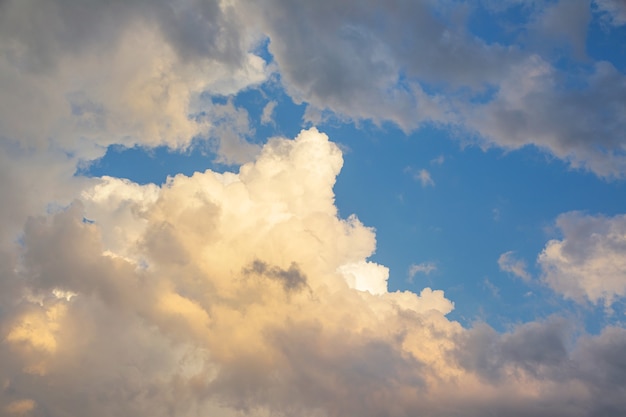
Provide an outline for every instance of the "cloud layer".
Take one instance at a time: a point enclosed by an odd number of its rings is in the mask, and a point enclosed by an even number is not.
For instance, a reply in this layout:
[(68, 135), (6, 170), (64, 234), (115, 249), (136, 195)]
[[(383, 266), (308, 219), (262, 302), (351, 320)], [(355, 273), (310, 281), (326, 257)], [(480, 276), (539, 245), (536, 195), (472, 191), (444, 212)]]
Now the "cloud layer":
[[(407, 132), (431, 123), (477, 139), (482, 145), (515, 149), (532, 144), (602, 177), (625, 177), (624, 118), (626, 82), (622, 70), (604, 60), (581, 66), (576, 76), (569, 80), (545, 50), (531, 42), (534, 35), (551, 40), (545, 48), (580, 44), (591, 14), (589, 1), (533, 2), (525, 8), (529, 45), (516, 38), (503, 45), (468, 33), (472, 5), (454, 1), (395, 1), (301, 2), (274, 0), (120, 2), (11, 0), (0, 2), (0, 252), (0, 408), (2, 415), (39, 417), (86, 416), (378, 416), (428, 415), (433, 416), (622, 416), (624, 408), (626, 330), (609, 326), (597, 335), (580, 334), (570, 322), (557, 316), (519, 325), (502, 334), (482, 323), (468, 329), (447, 317), (455, 305), (439, 289), (388, 292), (389, 269), (369, 260), (376, 248), (375, 232), (353, 215), (342, 219), (335, 205), (333, 187), (343, 163), (341, 150), (314, 127), (292, 139), (272, 138), (263, 147), (246, 142), (252, 131), (248, 113), (231, 100), (213, 101), (267, 81), (274, 73), (291, 99), (308, 107), (306, 116), (395, 123)], [(568, 213), (557, 219), (563, 239), (549, 241), (539, 258), (545, 283), (566, 297), (609, 305), (624, 295), (624, 218)], [(237, 172), (205, 172), (171, 177), (164, 185), (142, 185), (113, 177), (85, 178), (76, 170), (102, 156), (109, 145), (187, 148), (196, 140), (211, 142), (221, 162), (241, 164)], [(623, 24), (621, 2), (596, 0), (593, 4), (614, 27)], [(500, 258), (501, 268), (524, 277), (525, 269), (507, 253)], [(484, 2), (483, 6), (495, 16), (520, 2)], [(272, 125), (276, 101), (267, 102), (260, 122)], [(434, 264), (412, 265), (408, 274), (434, 271)], [(435, 184), (427, 170), (415, 175), (425, 186)], [(564, 9), (573, 18), (553, 24)]]
[(120, 416), (211, 415), (385, 415), (482, 416), (489, 412), (519, 416), (618, 415), (625, 405), (619, 389), (626, 375), (606, 362), (626, 346), (626, 333), (621, 328), (607, 328), (600, 336), (580, 338), (574, 345), (570, 323), (558, 318), (526, 324), (502, 335), (483, 324), (469, 330), (446, 318), (454, 305), (439, 291), (426, 288), (419, 293), (386, 291), (387, 269), (367, 260), (375, 248), (375, 234), (355, 217), (338, 218), (332, 188), (343, 162), (340, 150), (315, 128), (301, 133), (295, 140), (271, 139), (254, 162), (243, 165), (238, 173), (199, 172), (190, 177), (178, 175), (160, 187), (105, 177), (90, 186), (68, 207), (44, 217), (33, 217), (27, 222), (17, 256), (6, 255), (2, 273), (0, 375), (3, 384), (0, 405), (10, 415), (55, 416), (69, 415)]

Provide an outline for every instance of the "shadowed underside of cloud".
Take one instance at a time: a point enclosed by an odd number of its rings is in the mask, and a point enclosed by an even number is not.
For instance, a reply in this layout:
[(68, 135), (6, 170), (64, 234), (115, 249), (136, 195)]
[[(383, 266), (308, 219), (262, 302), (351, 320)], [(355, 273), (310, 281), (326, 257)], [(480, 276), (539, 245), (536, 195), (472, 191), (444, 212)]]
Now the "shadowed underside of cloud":
[(3, 253), (1, 289), (0, 406), (7, 415), (57, 416), (70, 415), (110, 416), (275, 415), (363, 416), (385, 415), (482, 416), (490, 413), (516, 416), (618, 416), (625, 406), (623, 389), (626, 373), (616, 365), (626, 344), (626, 331), (608, 327), (601, 335), (575, 340), (569, 322), (558, 318), (525, 324), (503, 335), (482, 324), (468, 331), (444, 316), (454, 307), (441, 292), (426, 288), (419, 295), (409, 292), (388, 292), (382, 266), (366, 261), (376, 247), (373, 230), (362, 225), (356, 217), (338, 219), (332, 187), (342, 164), (341, 152), (327, 137), (314, 129), (302, 132), (295, 140), (271, 139), (256, 161), (243, 165), (238, 173), (199, 172), (190, 177), (178, 175), (160, 188), (106, 177), (85, 188), (78, 200), (55, 214), (29, 219), (17, 254)]

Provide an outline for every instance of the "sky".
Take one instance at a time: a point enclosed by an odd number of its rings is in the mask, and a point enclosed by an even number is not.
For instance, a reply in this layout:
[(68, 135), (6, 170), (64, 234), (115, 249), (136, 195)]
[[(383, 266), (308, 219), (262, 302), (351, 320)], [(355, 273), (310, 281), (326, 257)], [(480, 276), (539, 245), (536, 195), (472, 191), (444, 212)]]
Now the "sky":
[(10, 417), (124, 416), (143, 417), (341, 417), (624, 416), (626, 409), (626, 2), (622, 0), (347, 0), (343, 1), (243, 0), (0, 0), (0, 415)]

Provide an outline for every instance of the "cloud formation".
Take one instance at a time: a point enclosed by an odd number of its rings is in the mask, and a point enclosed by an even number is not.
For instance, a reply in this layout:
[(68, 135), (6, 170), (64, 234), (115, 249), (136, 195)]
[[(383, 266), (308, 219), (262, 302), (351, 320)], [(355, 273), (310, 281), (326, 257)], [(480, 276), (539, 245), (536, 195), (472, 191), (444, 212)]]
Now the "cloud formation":
[[(290, 98), (309, 107), (305, 117), (332, 113), (342, 118), (395, 123), (407, 132), (430, 123), (479, 136), (482, 143), (512, 149), (534, 144), (571, 163), (605, 177), (624, 177), (624, 73), (609, 62), (595, 62), (568, 81), (541, 48), (498, 43), (470, 35), (466, 29), (471, 6), (457, 2), (403, 1), (294, 2), (290, 0), (126, 2), (9, 0), (0, 2), (0, 261), (0, 410), (7, 415), (38, 417), (87, 416), (347, 416), (409, 415), (622, 416), (624, 408), (626, 330), (609, 326), (597, 335), (578, 334), (569, 321), (557, 317), (521, 324), (501, 334), (484, 323), (465, 328), (448, 317), (455, 305), (440, 289), (422, 288), (419, 293), (388, 290), (389, 269), (370, 260), (376, 248), (376, 234), (354, 215), (342, 219), (335, 205), (333, 187), (344, 160), (338, 147), (313, 127), (293, 139), (273, 138), (263, 147), (247, 142), (252, 131), (248, 112), (230, 100), (212, 101), (263, 83), (276, 70)], [(545, 283), (566, 297), (609, 305), (624, 294), (624, 219), (568, 213), (557, 219), (564, 238), (548, 242), (539, 259)], [(223, 163), (241, 165), (237, 172), (204, 172), (170, 177), (164, 185), (142, 185), (114, 177), (85, 178), (76, 169), (102, 156), (110, 145), (187, 149), (196, 139), (209, 141)], [(580, 45), (590, 3), (559, 1), (544, 16), (532, 11), (527, 30)], [(593, 4), (610, 15), (612, 25), (621, 25), (620, 2), (598, 0)], [(525, 268), (505, 253), (500, 267), (524, 278)], [(270, 100), (260, 117), (269, 124), (277, 102)], [(431, 272), (433, 264), (413, 265), (408, 273)], [(575, 10), (575, 20), (554, 20), (564, 10)], [(424, 169), (417, 175), (424, 186), (435, 184)], [(520, 3), (511, 1), (495, 6), (494, 14)]]
[[(511, 149), (532, 145), (565, 161), (573, 167), (591, 171), (600, 176), (622, 178), (626, 175), (623, 132), (626, 128), (622, 115), (625, 107), (626, 79), (622, 69), (607, 61), (591, 61), (585, 51), (588, 27), (592, 17), (591, 0), (562, 0), (555, 2), (483, 2), (493, 21), (515, 34), (507, 44), (470, 34), (471, 17), (478, 6), (461, 2), (436, 2), (425, 0), (410, 2), (350, 1), (338, 7), (335, 2), (321, 1), (303, 6), (296, 2), (281, 0), (265, 0), (252, 4), (247, 15), (250, 24), (269, 38), (269, 46), (287, 91), (295, 101), (309, 105), (308, 117), (315, 123), (327, 111), (353, 120), (370, 119), (377, 123), (394, 122), (407, 132), (428, 124), (454, 128), (461, 138), (474, 137), (486, 147), (495, 146)], [(620, 23), (622, 3), (614, 1), (596, 1), (593, 6), (607, 14), (616, 25)], [(561, 71), (562, 50), (571, 64), (581, 68), (575, 75)], [(524, 15), (519, 21), (508, 21), (511, 8)]]
[(599, 11), (605, 14), (607, 20), (613, 25), (617, 26), (621, 26), (626, 25), (626, 3), (622, 0), (594, 0), (595, 5)]
[(509, 251), (500, 255), (498, 259), (498, 265), (501, 270), (512, 274), (526, 282), (530, 281), (532, 277), (527, 271), (527, 267), (526, 262), (522, 260), (515, 257), (515, 252)]
[(569, 322), (558, 318), (529, 323), (502, 334), (483, 324), (468, 330), (445, 317), (454, 307), (441, 291), (424, 288), (420, 293), (387, 291), (387, 268), (367, 260), (375, 248), (375, 234), (354, 216), (339, 219), (332, 189), (343, 162), (340, 150), (315, 128), (303, 132), (294, 140), (272, 138), (254, 162), (244, 164), (237, 173), (207, 172), (173, 177), (161, 187), (105, 177), (91, 183), (69, 207), (29, 220), (15, 254), (3, 252), (1, 290), (0, 407), (8, 413), (36, 416), (88, 415), (187, 416), (209, 413), (220, 416), (285, 414), (302, 416), (385, 415), (481, 416), (491, 412), (516, 416), (618, 415), (625, 405), (620, 389), (626, 375), (609, 363), (626, 347), (626, 335), (621, 328), (607, 328), (600, 336), (583, 336), (573, 347)]
[(570, 212), (559, 216), (555, 224), (563, 235), (562, 239), (553, 239), (548, 242), (538, 258), (538, 262), (543, 271), (543, 280), (553, 289), (567, 298), (580, 302), (602, 303), (607, 307), (626, 295), (626, 238), (626, 215), (617, 215), (613, 217), (587, 215), (579, 212)]

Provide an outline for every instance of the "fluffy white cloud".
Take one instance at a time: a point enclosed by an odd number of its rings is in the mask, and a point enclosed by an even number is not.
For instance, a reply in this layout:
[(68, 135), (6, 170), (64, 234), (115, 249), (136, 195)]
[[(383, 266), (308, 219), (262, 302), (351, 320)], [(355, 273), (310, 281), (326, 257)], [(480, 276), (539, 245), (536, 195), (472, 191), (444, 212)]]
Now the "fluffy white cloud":
[(555, 239), (548, 242), (537, 259), (543, 271), (543, 279), (550, 287), (564, 296), (580, 302), (587, 300), (593, 303), (603, 302), (608, 308), (617, 298), (626, 296), (626, 215), (619, 215), (612, 217), (585, 215), (579, 212), (570, 212), (559, 216), (556, 223), (563, 235), (563, 239)]

